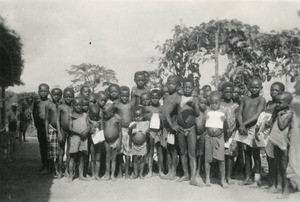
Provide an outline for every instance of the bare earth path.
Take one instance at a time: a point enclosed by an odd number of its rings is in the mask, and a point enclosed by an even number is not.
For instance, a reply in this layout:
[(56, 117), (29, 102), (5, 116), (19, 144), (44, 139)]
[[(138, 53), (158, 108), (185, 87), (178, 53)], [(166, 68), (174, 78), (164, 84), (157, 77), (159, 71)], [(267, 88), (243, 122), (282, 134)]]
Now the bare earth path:
[[(155, 177), (149, 179), (139, 180), (129, 180), (121, 179), (114, 182), (98, 182), (96, 181), (84, 182), (76, 180), (72, 183), (68, 183), (65, 179), (59, 180), (53, 179), (46, 175), (40, 175), (37, 171), (40, 165), (38, 142), (36, 138), (30, 138), (28, 143), (18, 143), (18, 148), (16, 160), (11, 162), (0, 161), (0, 201), (82, 201), (86, 202), (91, 201), (247, 201), (256, 202), (265, 201), (283, 201), (275, 199), (280, 195), (267, 193), (260, 189), (252, 189), (246, 186), (243, 187), (234, 185), (225, 190), (217, 184), (212, 184), (212, 187), (205, 187), (201, 188), (190, 186), (187, 182), (179, 183), (175, 181), (165, 181)], [(300, 192), (290, 194), (290, 198), (285, 201), (300, 201)]]

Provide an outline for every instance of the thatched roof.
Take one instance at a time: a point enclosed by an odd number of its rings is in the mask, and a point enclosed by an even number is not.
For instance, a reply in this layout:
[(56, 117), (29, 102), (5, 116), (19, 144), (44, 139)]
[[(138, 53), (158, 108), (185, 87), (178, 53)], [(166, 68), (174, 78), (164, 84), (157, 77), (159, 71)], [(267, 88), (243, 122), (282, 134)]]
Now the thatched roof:
[(23, 69), (23, 65), (24, 63), (22, 59), (22, 46), (21, 39), (17, 33), (13, 30), (12, 30), (5, 25), (5, 21), (0, 15), (0, 85), (3, 86), (23, 85), (23, 83), (20, 79)]

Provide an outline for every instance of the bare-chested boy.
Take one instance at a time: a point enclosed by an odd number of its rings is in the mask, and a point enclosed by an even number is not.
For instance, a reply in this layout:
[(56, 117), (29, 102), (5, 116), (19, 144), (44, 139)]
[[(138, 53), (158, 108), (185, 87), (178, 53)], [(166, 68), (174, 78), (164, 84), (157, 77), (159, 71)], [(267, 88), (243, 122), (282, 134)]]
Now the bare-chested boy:
[[(167, 83), (166, 85), (167, 89), (167, 93), (164, 97), (163, 106), (162, 110), (163, 110), (164, 121), (163, 125), (164, 129), (164, 132), (167, 133), (168, 137), (167, 142), (168, 142), (167, 146), (168, 154), (168, 174), (163, 178), (170, 180), (174, 180), (176, 177), (176, 170), (178, 162), (177, 153), (178, 140), (177, 136), (171, 129), (172, 125), (168, 125), (174, 123), (175, 123), (177, 119), (177, 110), (178, 104), (175, 108), (172, 103), (176, 100), (180, 100), (180, 96), (177, 92), (178, 87), (180, 86), (180, 82), (179, 77), (175, 75), (172, 75), (167, 78)], [(165, 113), (170, 113), (171, 123), (168, 122), (166, 118), (169, 115)]]
[[(63, 164), (63, 158), (65, 151), (65, 144), (68, 138), (69, 134), (69, 117), (73, 110), (72, 102), (74, 97), (74, 92), (73, 88), (65, 88), (63, 92), (64, 103), (58, 106), (57, 125), (58, 136), (59, 152), (58, 164), (59, 176), (58, 174), (59, 180), (62, 176)], [(67, 151), (67, 161), (65, 170), (65, 174), (67, 177), (68, 173), (68, 163), (69, 159), (68, 148)], [(69, 145), (66, 147), (69, 148)]]
[(91, 90), (89, 86), (85, 85), (84, 85), (80, 88), (80, 92), (79, 96), (83, 98), (89, 98), (90, 94), (91, 94)]
[(245, 150), (246, 172), (246, 177), (245, 181), (243, 181), (242, 185), (248, 185), (253, 183), (251, 179), (252, 157), (252, 155), (254, 160), (255, 166), (255, 180), (256, 182), (260, 181), (259, 177), (260, 177), (261, 168), (260, 155), (260, 149), (253, 145), (254, 139), (255, 127), (259, 114), (265, 109), (266, 101), (261, 95), (260, 97), (260, 92), (262, 89), (262, 82), (259, 78), (254, 78), (249, 81), (249, 90), (251, 94), (250, 96), (245, 96), (241, 101), (237, 116), (239, 125), (239, 131), (240, 135), (247, 136), (248, 141), (243, 141), (246, 148)]
[(106, 170), (105, 174), (102, 178), (102, 180), (107, 180), (112, 179), (110, 180), (114, 181), (116, 180), (115, 176), (116, 162), (117, 153), (118, 155), (121, 151), (122, 133), (121, 117), (117, 114), (116, 113), (116, 109), (112, 103), (107, 102), (103, 109), (104, 131), (105, 140), (106, 156)]
[(137, 106), (140, 104), (140, 98), (141, 94), (148, 92), (150, 91), (146, 85), (147, 81), (147, 76), (146, 78), (145, 72), (139, 71), (137, 71), (134, 75), (134, 80), (136, 84), (136, 86), (133, 86), (131, 92), (131, 101), (136, 104), (134, 105)]
[[(98, 180), (99, 182), (100, 178), (99, 175), (101, 158), (101, 154), (104, 148), (105, 148), (104, 141), (94, 142), (93, 143), (93, 138), (91, 141), (91, 163), (92, 179)], [(90, 133), (92, 134), (91, 137), (94, 135), (101, 135), (95, 133), (100, 133), (99, 131), (103, 130), (102, 127), (102, 121), (100, 118), (100, 107), (97, 105), (91, 105), (88, 113), (89, 115), (89, 120), (91, 127)]]
[(48, 167), (47, 154), (47, 140), (46, 136), (45, 117), (45, 105), (48, 103), (49, 87), (47, 84), (44, 83), (39, 85), (38, 89), (39, 99), (34, 102), (33, 107), (33, 116), (34, 124), (37, 130), (38, 142), (39, 140), (40, 153), (42, 161), (42, 167), (39, 171), (47, 171)]
[(87, 159), (88, 155), (88, 142), (87, 137), (90, 130), (90, 125), (88, 120), (88, 116), (82, 111), (83, 105), (83, 98), (81, 97), (77, 97), (73, 99), (73, 111), (70, 116), (69, 122), (70, 140), (70, 147), (69, 151), (70, 155), (69, 170), (70, 175), (69, 176), (69, 182), (72, 182), (73, 180), (77, 159), (79, 159), (79, 179), (82, 180), (86, 180), (86, 179), (83, 175), (84, 167), (84, 163)]
[(50, 93), (52, 100), (47, 103), (45, 107), (45, 119), (46, 135), (48, 143), (48, 158), (50, 166), (50, 172), (52, 168), (53, 170), (54, 175), (58, 175), (57, 171), (58, 145), (57, 122), (58, 114), (58, 110), (59, 102), (62, 97), (62, 90), (58, 88), (53, 88)]
[[(154, 147), (156, 147), (158, 160), (158, 165), (159, 173), (160, 177), (164, 177), (163, 170), (163, 154), (162, 147), (166, 147), (166, 140), (164, 136), (163, 138), (161, 123), (160, 125), (161, 119), (161, 114), (162, 112), (160, 102), (161, 96), (161, 92), (157, 89), (153, 89), (150, 93), (150, 101), (151, 105), (146, 107), (146, 111), (148, 112), (153, 122), (157, 122), (157, 128), (150, 128), (149, 133), (149, 147), (148, 145), (149, 151), (148, 162), (149, 170), (147, 178), (148, 177), (152, 177), (153, 175), (153, 163)], [(154, 120), (154, 116), (155, 116), (159, 119), (158, 120)]]
[[(130, 143), (130, 138), (128, 134), (128, 129), (129, 125), (132, 121), (132, 110), (134, 106), (134, 102), (129, 102), (130, 90), (127, 86), (121, 86), (120, 89), (120, 102), (116, 103), (115, 106), (117, 110), (117, 112), (121, 118), (122, 130), (122, 152), (124, 156), (125, 154), (125, 178), (129, 178), (129, 174), (130, 156), (132, 156), (131, 152)], [(122, 157), (118, 159), (122, 160)], [(120, 160), (119, 163), (121, 164)]]
[(210, 172), (211, 164), (215, 159), (218, 163), (220, 172), (221, 180), (221, 186), (226, 189), (227, 185), (225, 178), (225, 149), (224, 134), (227, 130), (227, 125), (226, 114), (220, 107), (222, 95), (219, 91), (212, 91), (210, 98), (210, 108), (206, 112), (206, 121), (205, 125), (206, 129), (205, 144), (205, 162), (206, 182), (206, 186), (210, 186)]
[[(147, 153), (147, 134), (149, 127), (149, 121), (147, 121), (145, 108), (143, 106), (139, 105), (140, 106), (136, 106), (133, 110), (133, 122), (130, 124), (128, 133), (131, 137), (131, 143), (133, 159), (134, 171), (134, 173), (131, 178), (134, 179), (139, 178), (137, 177), (143, 178), (143, 174), (145, 161), (145, 157)], [(143, 126), (137, 129), (138, 124), (143, 124)]]
[(233, 92), (232, 99), (234, 103), (240, 104), (240, 100), (242, 99), (242, 91), (238, 86), (234, 86), (233, 88)]
[[(189, 176), (187, 160), (187, 155), (189, 156), (189, 160), (191, 173), (190, 185), (201, 186), (203, 185), (196, 180), (196, 136), (195, 119), (199, 114), (199, 107), (198, 98), (191, 97), (194, 89), (194, 84), (193, 80), (189, 79), (185, 79), (183, 82), (183, 96), (180, 97), (180, 99), (174, 100), (170, 106), (170, 107), (166, 108), (167, 111), (166, 116), (167, 121), (172, 130), (172, 132), (177, 133), (178, 140), (180, 149), (180, 155), (182, 163), (183, 170), (185, 175), (178, 180), (180, 181), (188, 181), (190, 177)], [(176, 107), (177, 109), (177, 122), (172, 122), (171, 114)]]

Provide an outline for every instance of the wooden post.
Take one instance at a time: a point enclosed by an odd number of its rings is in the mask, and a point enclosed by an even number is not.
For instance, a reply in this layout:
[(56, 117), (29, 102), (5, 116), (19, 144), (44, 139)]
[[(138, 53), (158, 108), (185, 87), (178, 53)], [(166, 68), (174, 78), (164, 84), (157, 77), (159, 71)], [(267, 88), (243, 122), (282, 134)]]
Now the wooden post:
[(218, 90), (219, 78), (219, 63), (218, 59), (219, 53), (219, 26), (215, 34), (215, 78), (216, 90)]

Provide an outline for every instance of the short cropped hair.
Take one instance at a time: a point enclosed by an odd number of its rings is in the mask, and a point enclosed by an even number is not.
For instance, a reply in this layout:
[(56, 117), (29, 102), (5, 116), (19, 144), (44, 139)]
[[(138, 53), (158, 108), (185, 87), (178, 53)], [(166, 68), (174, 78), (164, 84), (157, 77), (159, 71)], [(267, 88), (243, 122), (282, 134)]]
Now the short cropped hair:
[(192, 84), (194, 88), (194, 83), (193, 79), (189, 78), (184, 78), (182, 82), (183, 84), (184, 86), (184, 84), (189, 82), (192, 83)]
[(154, 95), (154, 94), (158, 94), (159, 97), (161, 97), (161, 93), (162, 94), (160, 90), (158, 89), (152, 89), (150, 92), (150, 97)]
[(135, 78), (139, 76), (144, 76), (146, 79), (146, 76), (144, 72), (142, 71), (137, 71), (136, 73), (135, 71), (134, 78)]
[(74, 96), (75, 93), (73, 88), (69, 87), (68, 87), (64, 89), (63, 94), (67, 93), (65, 92), (71, 92)]
[(279, 86), (283, 93), (285, 90), (285, 85), (281, 82), (274, 82), (271, 86), (271, 87), (275, 85)]
[(38, 90), (40, 90), (41, 87), (44, 86), (49, 90), (50, 88), (48, 84), (44, 83), (43, 83), (38, 86)]
[(131, 92), (130, 91), (130, 90), (128, 86), (121, 86), (120, 88), (120, 92), (125, 91)]
[(135, 109), (133, 110), (134, 112), (138, 111), (142, 111), (142, 114), (145, 114), (146, 112), (146, 110), (144, 106), (140, 105), (137, 106), (133, 108)]
[(234, 85), (230, 82), (224, 82), (221, 86), (221, 88), (222, 92), (225, 88), (229, 87), (233, 89), (234, 87)]
[(62, 94), (62, 90), (59, 88), (56, 87), (51, 90), (51, 94), (55, 91), (57, 90), (57, 92), (58, 90), (60, 94)]
[(112, 87), (116, 87), (120, 92), (120, 88), (119, 85), (115, 84), (110, 84), (108, 88), (109, 91)]

